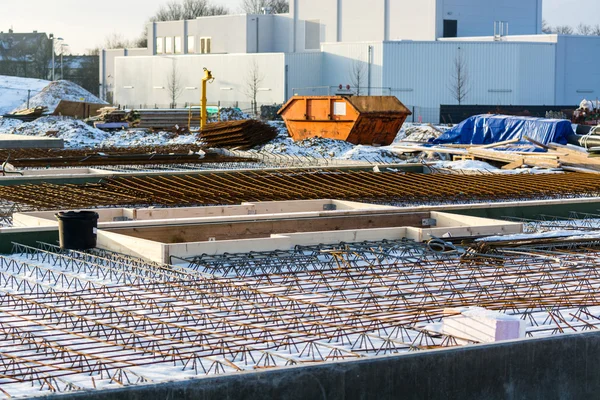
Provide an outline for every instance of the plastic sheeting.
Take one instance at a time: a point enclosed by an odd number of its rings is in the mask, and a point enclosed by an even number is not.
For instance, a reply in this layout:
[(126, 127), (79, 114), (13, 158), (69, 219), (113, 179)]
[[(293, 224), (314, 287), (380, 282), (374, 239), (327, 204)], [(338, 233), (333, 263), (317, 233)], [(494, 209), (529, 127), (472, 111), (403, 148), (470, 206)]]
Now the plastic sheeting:
[(433, 141), (434, 144), (470, 144), (483, 145), (518, 139), (524, 143), (531, 144), (523, 138), (526, 136), (544, 144), (554, 143), (567, 144), (567, 137), (574, 133), (570, 121), (564, 120), (498, 115), (478, 115), (465, 120)]

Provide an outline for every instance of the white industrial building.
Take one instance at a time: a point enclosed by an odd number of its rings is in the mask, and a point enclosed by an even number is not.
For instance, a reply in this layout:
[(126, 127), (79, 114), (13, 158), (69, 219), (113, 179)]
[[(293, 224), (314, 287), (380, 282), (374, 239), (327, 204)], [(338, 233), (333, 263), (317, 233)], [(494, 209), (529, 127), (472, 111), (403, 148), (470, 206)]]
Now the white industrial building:
[(595, 71), (600, 37), (542, 35), (542, 0), (371, 0), (290, 0), (290, 14), (238, 15), (203, 17), (195, 20), (149, 23), (148, 49), (103, 50), (101, 57), (101, 77), (102, 93), (116, 104), (132, 107), (166, 107), (171, 103), (170, 82), (175, 71), (180, 89), (177, 98), (178, 106), (199, 103), (202, 67), (212, 70), (216, 79), (208, 88), (209, 103), (250, 108), (251, 94), (248, 89), (249, 74), (256, 74), (260, 79), (256, 102), (265, 104), (282, 103), (295, 94), (305, 95), (335, 93), (346, 93), (348, 84), (355, 93), (359, 85), (361, 94), (393, 94), (415, 111), (416, 117), (429, 122), (438, 122), (440, 104), (458, 104), (452, 88), (456, 75), (456, 60), (464, 62), (467, 88), (462, 104), (497, 105), (576, 105), (584, 98), (596, 98), (600, 89), (600, 73)]

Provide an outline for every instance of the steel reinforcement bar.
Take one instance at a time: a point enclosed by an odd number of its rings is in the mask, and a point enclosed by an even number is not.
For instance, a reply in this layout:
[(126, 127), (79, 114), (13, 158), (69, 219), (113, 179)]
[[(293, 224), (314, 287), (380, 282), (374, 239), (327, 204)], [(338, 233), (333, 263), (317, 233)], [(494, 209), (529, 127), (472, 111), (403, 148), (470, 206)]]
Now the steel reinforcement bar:
[[(0, 256), (0, 365), (0, 391), (9, 396), (31, 385), (45, 393), (157, 381), (163, 381), (175, 375), (187, 377), (363, 357), (459, 345), (458, 339), (429, 329), (443, 317), (445, 308), (477, 306), (517, 315), (528, 322), (527, 336), (542, 336), (600, 328), (597, 305), (600, 289), (599, 248), (541, 250), (536, 248), (499, 249), (492, 255), (455, 252), (436, 253), (419, 243), (394, 241), (317, 246), (288, 252), (274, 261), (281, 264), (278, 272), (267, 272), (274, 260), (250, 254), (190, 260), (189, 268), (146, 264), (141, 260), (105, 251), (86, 253), (63, 251), (48, 243), (36, 248), (15, 244), (15, 256)], [(216, 271), (229, 262), (238, 266), (231, 276), (203, 275), (201, 268)], [(301, 264), (308, 267), (291, 273), (285, 264)]]
[(300, 170), (215, 172), (199, 174), (109, 178), (97, 184), (73, 185), (61, 185), (49, 184), (0, 187), (0, 199), (10, 203), (25, 205), (38, 209), (77, 208), (124, 205), (154, 205), (177, 206), (220, 204), (237, 204), (244, 201), (277, 201), (327, 198), (397, 204), (436, 204), (535, 199), (589, 197), (597, 196), (600, 192), (600, 176), (574, 173), (543, 175), (500, 175), (472, 176), (434, 175), (396, 172)]

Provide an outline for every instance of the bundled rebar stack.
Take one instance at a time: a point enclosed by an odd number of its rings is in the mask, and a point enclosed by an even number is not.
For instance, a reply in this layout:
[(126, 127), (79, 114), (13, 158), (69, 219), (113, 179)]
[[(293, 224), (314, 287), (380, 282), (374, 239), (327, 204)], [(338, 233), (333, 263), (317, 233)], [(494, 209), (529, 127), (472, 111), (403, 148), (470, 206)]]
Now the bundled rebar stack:
[(200, 134), (201, 138), (208, 147), (219, 148), (228, 148), (249, 149), (256, 146), (267, 143), (275, 138), (278, 134), (277, 129), (258, 120), (249, 120), (231, 121), (208, 124)]

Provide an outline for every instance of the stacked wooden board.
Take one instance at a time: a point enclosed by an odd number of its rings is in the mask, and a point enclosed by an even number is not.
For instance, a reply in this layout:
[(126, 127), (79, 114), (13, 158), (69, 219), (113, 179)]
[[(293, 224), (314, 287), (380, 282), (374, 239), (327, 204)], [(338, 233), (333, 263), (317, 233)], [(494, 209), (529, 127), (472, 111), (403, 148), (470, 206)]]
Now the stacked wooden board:
[(430, 146), (418, 145), (396, 145), (392, 147), (395, 152), (409, 153), (444, 154), (455, 156), (461, 159), (481, 160), (500, 165), (502, 169), (509, 170), (528, 166), (549, 169), (560, 169), (568, 171), (600, 174), (600, 158), (597, 154), (590, 152), (584, 148), (572, 145), (564, 145), (553, 143), (545, 145), (528, 138), (526, 138), (532, 145), (538, 148), (540, 152), (533, 152), (519, 151), (518, 147), (514, 150), (497, 150), (501, 147), (508, 148), (516, 142), (514, 141), (497, 143), (490, 145), (470, 145), (466, 146), (460, 145)]

